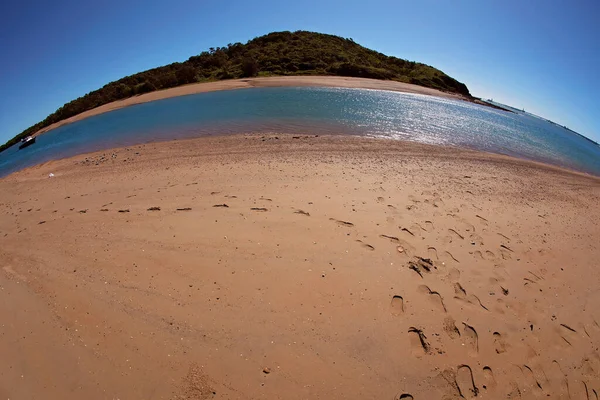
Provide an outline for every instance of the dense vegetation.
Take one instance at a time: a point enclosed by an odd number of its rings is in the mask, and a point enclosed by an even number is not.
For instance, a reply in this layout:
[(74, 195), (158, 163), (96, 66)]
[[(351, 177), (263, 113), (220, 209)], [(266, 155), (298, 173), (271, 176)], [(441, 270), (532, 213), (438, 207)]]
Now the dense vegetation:
[(330, 35), (303, 31), (295, 32), (277, 32), (256, 38), (244, 44), (239, 43), (231, 44), (221, 48), (212, 48), (181, 63), (177, 62), (172, 64), (138, 73), (108, 84), (66, 104), (42, 121), (30, 127), (0, 147), (0, 152), (22, 139), (54, 123), (110, 102), (153, 91), (191, 83), (257, 76), (290, 75), (334, 75), (393, 80), (410, 83), (469, 96), (469, 92), (466, 86), (431, 66), (384, 55), (356, 44), (353, 40)]

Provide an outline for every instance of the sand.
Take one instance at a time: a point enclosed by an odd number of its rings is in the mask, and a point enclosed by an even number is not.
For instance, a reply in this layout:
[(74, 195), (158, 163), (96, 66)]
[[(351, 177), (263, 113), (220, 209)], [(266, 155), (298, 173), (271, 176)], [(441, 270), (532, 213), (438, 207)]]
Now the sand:
[(286, 76), (282, 77), (252, 78), (228, 80), (213, 82), (192, 84), (148, 93), (109, 103), (53, 124), (35, 133), (36, 136), (58, 127), (96, 115), (133, 105), (168, 98), (186, 95), (223, 90), (229, 90), (259, 87), (336, 87), (385, 90), (427, 95), (475, 102), (479, 104), (490, 106), (489, 104), (470, 98), (417, 85), (393, 81), (375, 80), (375, 79), (332, 76)]
[(598, 271), (600, 227), (600, 179), (506, 157), (463, 150), (356, 137), (272, 136), (217, 137), (143, 145), (50, 162), (0, 179), (0, 300), (1, 330), (0, 399), (368, 399), (551, 398), (596, 399), (600, 389), (600, 275)]

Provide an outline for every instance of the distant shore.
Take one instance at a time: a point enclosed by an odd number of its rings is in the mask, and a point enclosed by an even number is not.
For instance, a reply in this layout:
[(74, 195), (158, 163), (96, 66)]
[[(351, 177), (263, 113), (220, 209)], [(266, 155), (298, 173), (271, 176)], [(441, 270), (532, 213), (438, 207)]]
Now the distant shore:
[(134, 105), (174, 97), (214, 91), (244, 89), (258, 87), (331, 87), (384, 90), (427, 95), (472, 102), (483, 105), (492, 107), (491, 105), (467, 97), (417, 85), (387, 80), (333, 76), (281, 76), (277, 77), (253, 78), (226, 80), (213, 82), (197, 83), (148, 93), (109, 103), (87, 111), (53, 124), (36, 132), (34, 137), (59, 127), (90, 117)]

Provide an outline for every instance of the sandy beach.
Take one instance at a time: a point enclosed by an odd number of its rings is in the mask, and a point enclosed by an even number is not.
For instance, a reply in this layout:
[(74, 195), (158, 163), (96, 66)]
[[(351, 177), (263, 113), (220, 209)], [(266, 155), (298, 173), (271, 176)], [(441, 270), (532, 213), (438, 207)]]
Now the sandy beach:
[(0, 299), (1, 331), (0, 399), (413, 399), (508, 398), (597, 399), (600, 392), (600, 275), (597, 261), (600, 257), (600, 179), (526, 161), (472, 151), (402, 142), (339, 136), (237, 135), (142, 145), (79, 156), (30, 168), (0, 179)]
[(174, 97), (215, 91), (226, 90), (244, 89), (258, 87), (333, 87), (367, 89), (385, 90), (427, 95), (475, 102), (479, 104), (489, 105), (480, 101), (475, 101), (462, 96), (416, 85), (394, 81), (334, 76), (281, 76), (273, 77), (236, 79), (186, 85), (164, 90), (152, 92), (113, 102), (93, 109), (56, 123), (42, 129), (33, 135), (36, 136), (58, 127), (96, 115), (137, 104)]

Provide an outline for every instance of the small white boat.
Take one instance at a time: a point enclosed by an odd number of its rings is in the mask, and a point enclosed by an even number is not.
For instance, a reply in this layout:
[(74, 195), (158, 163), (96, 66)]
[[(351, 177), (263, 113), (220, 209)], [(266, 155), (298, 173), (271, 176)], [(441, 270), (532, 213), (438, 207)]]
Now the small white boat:
[(32, 136), (29, 136), (21, 140), (21, 145), (20, 143), (19, 150), (20, 150), (31, 145), (35, 143), (36, 139), (36, 138)]

